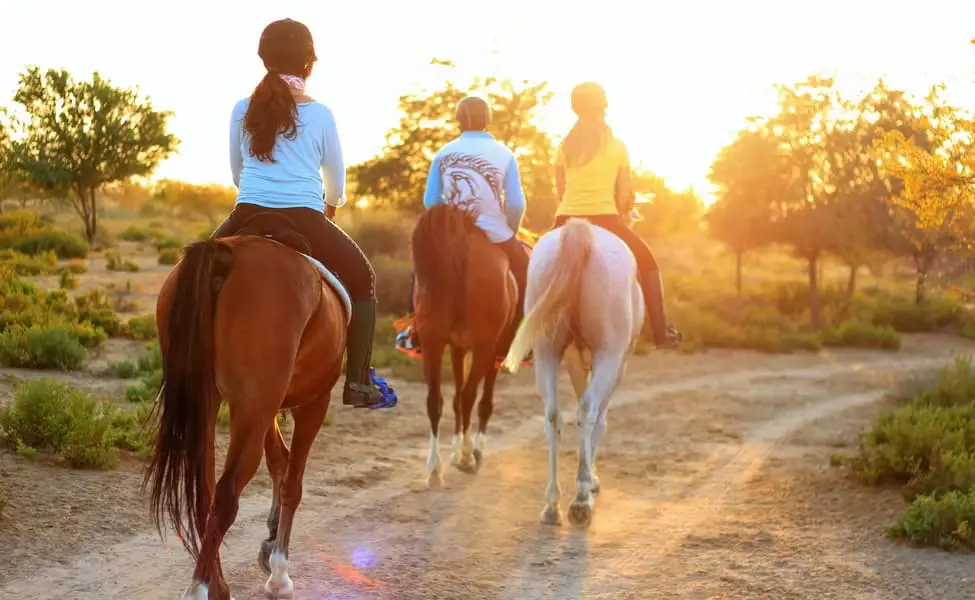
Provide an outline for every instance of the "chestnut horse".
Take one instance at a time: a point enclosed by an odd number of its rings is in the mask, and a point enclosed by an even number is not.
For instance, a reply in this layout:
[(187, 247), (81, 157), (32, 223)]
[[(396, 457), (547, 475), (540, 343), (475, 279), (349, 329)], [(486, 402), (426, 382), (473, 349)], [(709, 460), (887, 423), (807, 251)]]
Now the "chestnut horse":
[[(416, 276), (415, 297), (415, 324), (422, 352), (425, 379), (428, 387), (427, 411), (431, 429), (430, 447), (427, 464), (429, 487), (443, 486), (442, 469), (439, 446), (439, 426), (443, 410), (441, 379), (444, 348), (449, 344), (455, 385), (453, 408), (455, 419), (452, 462), (463, 472), (476, 473), (483, 461), (486, 427), (493, 411), (493, 390), (500, 366), (497, 362), (499, 347), (515, 316), (518, 299), (517, 287), (504, 251), (493, 244), (475, 223), (476, 214), (456, 205), (439, 204), (425, 211), (416, 224), (411, 242)], [(477, 432), (473, 439), (470, 432), (473, 408), (481, 380), (485, 383), (478, 407)], [(464, 368), (468, 350), (472, 354), (469, 370)]]
[[(325, 283), (315, 264), (284, 244), (254, 235), (240, 235), (190, 244), (162, 286), (156, 311), (163, 361), (160, 426), (144, 481), (151, 486), (151, 506), (158, 528), (167, 517), (197, 563), (184, 600), (231, 598), (221, 567), (218, 549), (237, 515), (240, 495), (259, 467), (264, 454), (273, 482), (273, 499), (268, 521), (269, 539), (262, 544), (260, 562), (270, 576), (264, 588), (271, 597), (290, 597), (294, 587), (288, 575), (289, 544), (295, 512), (301, 498), (303, 474), (308, 454), (326, 416), (332, 389), (341, 374), (347, 331), (347, 313), (338, 293)], [(230, 440), (222, 475), (215, 479), (214, 428), (222, 398), (230, 407)], [(275, 419), (280, 409), (292, 410), (294, 429), (289, 451)]]

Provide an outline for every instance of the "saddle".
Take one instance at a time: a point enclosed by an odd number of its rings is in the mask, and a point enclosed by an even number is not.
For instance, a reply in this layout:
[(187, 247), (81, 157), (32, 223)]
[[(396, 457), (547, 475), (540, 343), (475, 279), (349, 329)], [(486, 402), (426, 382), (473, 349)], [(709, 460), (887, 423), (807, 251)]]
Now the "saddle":
[(345, 287), (337, 277), (319, 261), (311, 256), (311, 245), (305, 237), (299, 233), (293, 221), (285, 215), (268, 211), (258, 213), (249, 218), (235, 231), (228, 234), (234, 236), (243, 236), (247, 235), (263, 237), (281, 244), (299, 253), (311, 262), (318, 270), (324, 282), (328, 284), (336, 293), (341, 301), (345, 310), (347, 324), (351, 321), (352, 307), (351, 299)]

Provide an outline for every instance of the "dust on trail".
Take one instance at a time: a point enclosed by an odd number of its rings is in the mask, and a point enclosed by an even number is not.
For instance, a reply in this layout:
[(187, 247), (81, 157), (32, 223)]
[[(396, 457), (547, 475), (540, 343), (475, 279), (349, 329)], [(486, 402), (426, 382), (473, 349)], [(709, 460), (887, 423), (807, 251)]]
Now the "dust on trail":
[[(854, 412), (882, 398), (882, 390), (909, 371), (941, 365), (966, 346), (920, 337), (900, 355), (843, 351), (819, 356), (769, 357), (720, 354), (715, 359), (654, 356), (634, 360), (610, 407), (608, 427), (598, 462), (604, 490), (597, 498), (593, 525), (587, 532), (538, 524), (547, 470), (540, 402), (535, 399), (531, 376), (520, 376), (501, 388), (485, 465), (475, 478), (447, 469), (447, 489), (431, 493), (423, 485), (427, 422), (420, 402), (402, 402), (396, 415), (340, 416), (344, 422), (321, 433), (294, 528), (291, 572), (299, 599), (444, 599), (477, 598), (569, 600), (579, 598), (899, 598), (879, 592), (881, 583), (856, 573), (840, 581), (829, 568), (795, 579), (808, 553), (790, 550), (800, 540), (814, 559), (828, 565), (856, 563), (863, 542), (847, 543), (865, 530), (877, 538), (887, 515), (873, 516), (857, 531), (843, 532), (843, 522), (858, 510), (873, 510), (870, 497), (836, 511), (831, 536), (824, 540), (793, 519), (788, 503), (764, 503), (790, 490), (789, 502), (813, 515), (816, 503), (805, 495), (847, 487), (836, 473), (822, 473), (828, 452), (819, 446), (784, 466), (776, 461), (794, 449), (790, 439), (805, 430), (819, 431), (821, 421)], [(178, 541), (165, 546), (148, 530), (115, 545), (100, 544), (94, 534), (82, 556), (25, 573), (0, 588), (0, 599), (178, 598), (193, 568)], [(270, 500), (265, 491), (246, 495), (222, 553), (224, 570), (236, 599), (263, 598), (264, 575), (254, 564)], [(934, 554), (927, 572), (890, 542), (869, 541), (886, 564), (863, 569), (896, 574), (894, 583), (908, 593), (932, 573), (959, 578), (975, 571), (973, 561)], [(576, 433), (566, 381), (560, 387), (567, 416), (562, 463), (563, 509), (574, 493)], [(937, 591), (903, 598), (963, 598), (960, 589)], [(796, 464), (820, 477), (813, 486), (797, 480)], [(657, 363), (687, 365), (670, 380)], [(404, 398), (423, 397), (419, 386), (404, 386)], [(343, 438), (343, 427), (373, 436)], [(856, 430), (845, 423), (839, 430), (852, 442)], [(351, 421), (373, 420), (364, 433)]]

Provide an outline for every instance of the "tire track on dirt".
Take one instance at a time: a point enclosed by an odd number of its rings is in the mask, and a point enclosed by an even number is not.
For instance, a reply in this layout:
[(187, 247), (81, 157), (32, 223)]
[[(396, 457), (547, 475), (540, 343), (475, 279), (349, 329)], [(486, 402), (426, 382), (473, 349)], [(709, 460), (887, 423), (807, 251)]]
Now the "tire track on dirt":
[[(105, 548), (93, 548), (90, 555), (66, 565), (41, 569), (28, 577), (15, 580), (0, 589), (0, 599), (129, 598), (170, 598), (187, 583), (192, 567), (189, 558), (172, 536), (165, 547), (154, 534), (141, 534), (121, 544)], [(763, 463), (774, 443), (789, 431), (822, 415), (863, 402), (876, 400), (877, 393), (839, 399), (788, 413), (755, 429), (738, 455), (707, 478), (685, 507), (646, 525), (667, 533), (650, 547), (645, 540), (622, 544), (607, 568), (594, 573), (594, 584), (610, 588), (609, 580), (618, 579), (620, 569), (634, 569), (650, 562), (658, 550), (679, 544), (702, 518), (699, 511), (718, 510), (720, 502), (729, 489), (741, 483)], [(656, 394), (741, 385), (766, 378), (814, 379), (863, 371), (921, 368), (945, 363), (948, 359), (942, 357), (863, 360), (849, 364), (828, 364), (792, 369), (759, 369), (702, 376), (636, 387), (626, 380), (612, 403), (615, 407), (649, 401)], [(356, 492), (336, 502), (336, 498), (307, 498), (301, 506), (303, 534), (327, 537), (330, 525), (414, 493), (420, 480), (425, 447), (419, 445), (390, 452), (388, 456), (417, 461), (415, 470)], [(242, 498), (237, 520), (222, 551), (225, 572), (254, 561), (260, 540), (267, 536), (264, 521), (271, 501), (267, 495)], [(493, 440), (488, 457), (544, 440), (540, 406), (538, 415)], [(299, 545), (294, 551), (295, 567), (310, 559)], [(585, 582), (576, 581), (574, 594), (554, 596), (560, 598), (578, 597)], [(529, 572), (519, 579), (513, 572), (512, 584), (539, 576)], [(612, 592), (593, 589), (601, 595)], [(526, 594), (514, 597), (537, 597)]]

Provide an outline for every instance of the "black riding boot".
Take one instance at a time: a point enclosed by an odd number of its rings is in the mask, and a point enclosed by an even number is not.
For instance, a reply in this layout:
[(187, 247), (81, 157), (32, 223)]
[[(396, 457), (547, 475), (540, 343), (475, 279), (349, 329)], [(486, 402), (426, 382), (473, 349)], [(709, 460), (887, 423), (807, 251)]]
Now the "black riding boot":
[(643, 272), (640, 279), (649, 320), (653, 333), (653, 343), (658, 348), (663, 349), (676, 347), (682, 339), (682, 334), (672, 325), (667, 324), (662, 280), (659, 269), (654, 268)]

